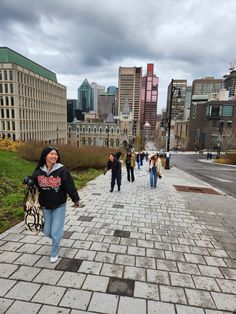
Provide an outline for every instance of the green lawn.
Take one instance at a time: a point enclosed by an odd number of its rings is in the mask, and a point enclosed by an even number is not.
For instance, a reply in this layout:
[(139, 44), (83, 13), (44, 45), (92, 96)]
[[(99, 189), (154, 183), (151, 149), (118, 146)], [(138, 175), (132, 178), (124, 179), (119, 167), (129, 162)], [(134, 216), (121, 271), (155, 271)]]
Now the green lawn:
[[(29, 162), (22, 159), (15, 153), (4, 151), (0, 151), (0, 233), (1, 233), (21, 221), (22, 221), (24, 213), (23, 206), (23, 202), (26, 189), (22, 183), (23, 177), (27, 175), (31, 175), (36, 165), (35, 163)], [(76, 187), (78, 189), (86, 185), (87, 182), (93, 179), (101, 173), (101, 170), (89, 169), (81, 172), (72, 174), (75, 180)]]

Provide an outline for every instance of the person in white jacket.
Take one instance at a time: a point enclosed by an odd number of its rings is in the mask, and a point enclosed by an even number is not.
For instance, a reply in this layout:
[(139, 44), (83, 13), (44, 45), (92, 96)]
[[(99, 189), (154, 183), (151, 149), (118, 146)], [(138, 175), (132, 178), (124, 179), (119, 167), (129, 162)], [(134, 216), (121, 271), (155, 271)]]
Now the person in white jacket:
[(159, 154), (154, 154), (149, 157), (149, 164), (150, 182), (150, 187), (152, 188), (156, 188), (157, 184), (157, 179), (162, 177), (161, 172), (162, 165), (161, 160), (159, 156)]

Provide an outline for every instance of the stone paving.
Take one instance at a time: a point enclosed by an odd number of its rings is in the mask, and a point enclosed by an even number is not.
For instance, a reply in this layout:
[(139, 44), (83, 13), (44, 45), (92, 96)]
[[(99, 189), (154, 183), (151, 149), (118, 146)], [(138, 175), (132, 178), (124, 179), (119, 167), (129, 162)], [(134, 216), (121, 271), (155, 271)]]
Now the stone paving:
[[(127, 314), (214, 314), (233, 313), (236, 309), (236, 235), (235, 218), (236, 206), (232, 208), (236, 200), (224, 195), (205, 195), (189, 193), (187, 199), (183, 193), (178, 193), (172, 185), (177, 184), (209, 187), (209, 185), (175, 168), (164, 172), (157, 189), (151, 189), (148, 185), (148, 174), (146, 164), (140, 170), (136, 169), (136, 179), (134, 183), (127, 182), (124, 168), (121, 190), (110, 193), (110, 173), (98, 177), (80, 191), (82, 206), (78, 209), (72, 207), (72, 203), (68, 202), (65, 232), (61, 245), (59, 262), (53, 264), (49, 263), (50, 241), (43, 234), (33, 235), (26, 231), (22, 223), (0, 235), (0, 313), (14, 314), (55, 313), (69, 314), (96, 313)], [(225, 206), (223, 215), (216, 205), (221, 202), (225, 204), (228, 199), (231, 203), (229, 207)], [(209, 205), (210, 200), (216, 211)], [(204, 207), (204, 197), (208, 204)]]

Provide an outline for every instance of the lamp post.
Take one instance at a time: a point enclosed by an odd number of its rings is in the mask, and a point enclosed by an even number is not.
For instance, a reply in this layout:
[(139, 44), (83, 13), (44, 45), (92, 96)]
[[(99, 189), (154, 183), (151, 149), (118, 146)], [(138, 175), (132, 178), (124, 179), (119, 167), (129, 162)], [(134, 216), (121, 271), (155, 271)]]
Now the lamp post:
[(175, 91), (178, 91), (178, 94), (176, 98), (180, 98), (181, 94), (181, 89), (173, 86), (173, 79), (171, 80), (170, 91), (170, 103), (168, 115), (167, 133), (167, 139), (166, 152), (166, 156), (165, 169), (170, 169), (170, 154), (169, 152), (170, 148), (170, 144), (171, 126), (171, 122), (172, 108), (172, 104), (173, 98)]
[(107, 147), (109, 147), (109, 137), (110, 125), (111, 123), (115, 123), (114, 117), (112, 113), (109, 113), (106, 120), (105, 121), (107, 124)]
[(58, 126), (57, 124), (56, 134), (57, 134), (56, 142), (58, 145), (58, 141), (59, 139), (58, 140), (59, 135), (59, 131)]

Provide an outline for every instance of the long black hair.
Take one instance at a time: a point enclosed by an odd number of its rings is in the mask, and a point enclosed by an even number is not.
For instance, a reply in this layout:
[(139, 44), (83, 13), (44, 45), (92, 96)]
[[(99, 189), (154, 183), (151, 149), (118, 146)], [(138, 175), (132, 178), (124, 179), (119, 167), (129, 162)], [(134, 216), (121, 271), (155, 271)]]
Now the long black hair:
[(56, 163), (60, 163), (61, 162), (59, 152), (57, 148), (51, 146), (47, 146), (49, 147), (46, 147), (42, 150), (38, 164), (36, 168), (36, 169), (40, 169), (39, 168), (44, 166), (46, 161), (46, 156), (53, 150), (55, 150), (57, 152), (58, 158)]

